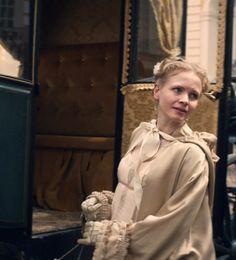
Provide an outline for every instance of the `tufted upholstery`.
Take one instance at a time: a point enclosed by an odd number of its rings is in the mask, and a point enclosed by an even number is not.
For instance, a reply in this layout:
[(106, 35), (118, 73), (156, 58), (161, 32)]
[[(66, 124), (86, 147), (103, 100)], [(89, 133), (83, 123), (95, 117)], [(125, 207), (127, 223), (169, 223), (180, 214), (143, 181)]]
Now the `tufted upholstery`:
[(118, 43), (100, 43), (96, 44), (83, 44), (74, 46), (54, 47), (41, 50), (39, 71), (40, 93), (37, 102), (37, 143), (35, 177), (35, 200), (40, 206), (60, 210), (79, 210), (81, 201), (94, 190), (111, 189), (112, 183), (115, 125), (116, 101), (118, 70)]
[(114, 136), (115, 132), (115, 104), (116, 100), (118, 64), (118, 45), (115, 43), (106, 43), (101, 44), (92, 44), (51, 48), (42, 51), (39, 70), (39, 75), (41, 87), (41, 94), (39, 99), (38, 128), (38, 133), (47, 134), (94, 136)]

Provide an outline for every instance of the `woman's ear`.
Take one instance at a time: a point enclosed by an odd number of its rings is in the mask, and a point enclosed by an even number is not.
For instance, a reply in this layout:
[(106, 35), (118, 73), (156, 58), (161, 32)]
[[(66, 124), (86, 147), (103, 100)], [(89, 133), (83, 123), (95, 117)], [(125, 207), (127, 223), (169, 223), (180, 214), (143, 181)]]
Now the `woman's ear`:
[(155, 100), (159, 100), (159, 97), (160, 89), (159, 85), (155, 83), (153, 91), (153, 96)]

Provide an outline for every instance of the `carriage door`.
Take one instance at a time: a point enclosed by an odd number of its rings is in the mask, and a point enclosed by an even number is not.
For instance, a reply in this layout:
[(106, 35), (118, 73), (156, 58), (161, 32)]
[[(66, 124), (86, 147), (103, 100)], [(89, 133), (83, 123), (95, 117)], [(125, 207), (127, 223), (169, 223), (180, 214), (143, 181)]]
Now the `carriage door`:
[(31, 234), (31, 199), (32, 179), (33, 169), (32, 165), (34, 137), (33, 129), (34, 121), (34, 99), (36, 92), (37, 80), (35, 70), (36, 28), (36, 21), (38, 5), (38, 0), (0, 0), (0, 210), (0, 241), (11, 240), (16, 240), (29, 237)]

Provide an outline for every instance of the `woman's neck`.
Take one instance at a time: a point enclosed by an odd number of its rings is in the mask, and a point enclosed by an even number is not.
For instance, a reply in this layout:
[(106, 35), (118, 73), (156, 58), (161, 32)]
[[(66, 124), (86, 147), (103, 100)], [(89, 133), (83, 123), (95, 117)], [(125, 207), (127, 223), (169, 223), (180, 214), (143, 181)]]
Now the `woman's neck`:
[(176, 130), (180, 129), (183, 125), (184, 124), (179, 124), (175, 122), (160, 120), (162, 119), (157, 119), (157, 128), (161, 131), (167, 134), (172, 135)]

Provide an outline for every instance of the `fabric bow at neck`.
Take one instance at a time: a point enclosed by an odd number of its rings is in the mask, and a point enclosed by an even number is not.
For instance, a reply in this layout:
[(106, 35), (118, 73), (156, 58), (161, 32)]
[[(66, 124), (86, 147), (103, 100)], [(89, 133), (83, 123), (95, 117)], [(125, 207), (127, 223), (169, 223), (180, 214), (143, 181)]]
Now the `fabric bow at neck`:
[(156, 125), (156, 121), (154, 120), (150, 123), (145, 125), (145, 128), (148, 130), (143, 137), (140, 150), (140, 161), (142, 162), (152, 159), (157, 153), (160, 147), (161, 141), (161, 137), (166, 140), (171, 141), (173, 141), (175, 138), (163, 132), (159, 131), (159, 130)]

